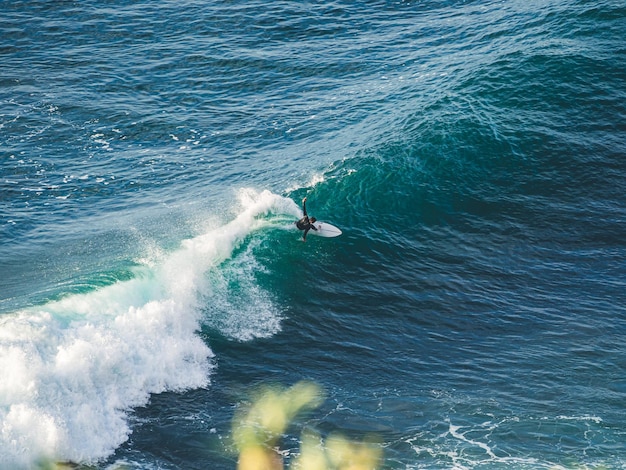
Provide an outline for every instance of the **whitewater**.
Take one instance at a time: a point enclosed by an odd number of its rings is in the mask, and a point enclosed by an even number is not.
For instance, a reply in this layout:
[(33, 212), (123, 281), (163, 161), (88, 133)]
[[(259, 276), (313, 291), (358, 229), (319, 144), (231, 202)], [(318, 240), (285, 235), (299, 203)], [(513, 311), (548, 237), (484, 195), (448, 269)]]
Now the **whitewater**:
[[(299, 217), (300, 211), (293, 201), (267, 191), (242, 190), (239, 194), (241, 211), (236, 218), (205, 233), (182, 242), (180, 248), (171, 253), (165, 253), (136, 267), (133, 278), (82, 294), (71, 295), (55, 301), (3, 316), (0, 320), (0, 369), (4, 372), (0, 385), (0, 419), (2, 423), (0, 468), (30, 468), (34, 463), (43, 459), (78, 462), (95, 462), (108, 456), (129, 437), (128, 413), (134, 408), (147, 405), (151, 394), (205, 387), (210, 384), (213, 352), (197, 335), (207, 306), (227, 302), (227, 292), (217, 283), (210, 283), (211, 272), (217, 270), (252, 232), (272, 226), (285, 226), (286, 217)], [(221, 325), (226, 331), (245, 339), (252, 335), (275, 334), (280, 328), (280, 320), (266, 298), (254, 302), (246, 321), (263, 324), (256, 328), (250, 325), (237, 331), (226, 324)]]

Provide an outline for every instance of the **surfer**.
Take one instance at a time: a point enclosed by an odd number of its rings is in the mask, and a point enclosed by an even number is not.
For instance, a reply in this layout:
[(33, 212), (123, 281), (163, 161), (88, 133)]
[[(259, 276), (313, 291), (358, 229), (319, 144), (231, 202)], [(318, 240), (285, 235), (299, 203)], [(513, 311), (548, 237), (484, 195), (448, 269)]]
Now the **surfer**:
[(296, 224), (297, 228), (304, 231), (303, 236), (303, 241), (306, 242), (306, 238), (307, 234), (310, 229), (317, 231), (317, 228), (313, 225), (316, 221), (316, 218), (314, 217), (309, 218), (306, 209), (306, 202), (307, 198), (304, 196), (302, 203), (303, 207), (303, 211), (304, 217), (299, 220)]

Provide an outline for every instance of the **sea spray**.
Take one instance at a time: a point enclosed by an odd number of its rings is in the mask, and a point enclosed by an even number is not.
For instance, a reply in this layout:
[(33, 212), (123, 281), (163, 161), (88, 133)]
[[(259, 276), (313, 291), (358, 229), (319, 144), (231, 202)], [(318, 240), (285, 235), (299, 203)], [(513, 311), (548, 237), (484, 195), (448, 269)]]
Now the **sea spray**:
[(248, 235), (263, 226), (262, 215), (272, 213), (296, 216), (299, 210), (293, 201), (271, 193), (243, 189), (238, 196), (242, 208), (235, 219), (195, 238), (183, 241), (182, 246), (154, 266), (138, 268), (133, 279), (116, 283), (88, 293), (68, 296), (59, 300), (4, 316), (0, 321), (0, 423), (0, 468), (29, 468), (40, 459), (93, 463), (108, 456), (129, 437), (128, 413), (132, 408), (144, 405), (149, 401), (150, 394), (204, 387), (209, 384), (213, 353), (197, 334), (202, 321), (203, 303), (214, 301), (207, 273), (218, 269)]

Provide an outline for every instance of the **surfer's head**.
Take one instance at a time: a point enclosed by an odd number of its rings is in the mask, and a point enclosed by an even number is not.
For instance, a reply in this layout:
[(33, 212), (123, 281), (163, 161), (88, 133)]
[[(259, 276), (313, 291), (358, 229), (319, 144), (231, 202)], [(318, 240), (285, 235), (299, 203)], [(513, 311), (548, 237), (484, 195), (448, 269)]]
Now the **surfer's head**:
[(311, 217), (310, 220), (311, 223), (315, 223), (317, 219), (315, 217)]

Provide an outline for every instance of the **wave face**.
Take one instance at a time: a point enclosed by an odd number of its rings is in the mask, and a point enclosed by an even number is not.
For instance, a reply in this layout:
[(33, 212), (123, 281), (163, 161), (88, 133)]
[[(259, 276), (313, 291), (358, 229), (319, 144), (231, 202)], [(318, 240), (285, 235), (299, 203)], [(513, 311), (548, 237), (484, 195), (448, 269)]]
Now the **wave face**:
[[(94, 462), (112, 454), (129, 437), (128, 413), (134, 408), (147, 405), (151, 394), (207, 387), (210, 381), (213, 353), (198, 335), (202, 323), (211, 323), (226, 336), (243, 341), (280, 332), (279, 312), (237, 265), (252, 268), (247, 254), (233, 260), (233, 253), (249, 234), (269, 223), (263, 216), (270, 213), (298, 215), (298, 208), (292, 201), (271, 193), (242, 190), (239, 195), (244, 207), (235, 219), (194, 238), (184, 240), (179, 249), (136, 268), (133, 277), (86, 293), (71, 295), (58, 300), (3, 316), (0, 320), (0, 369), (4, 372), (0, 387), (0, 419), (2, 423), (0, 468), (29, 468), (36, 462), (46, 458), (64, 461)], [(240, 282), (248, 282), (244, 289), (255, 297), (247, 310), (233, 306), (223, 280), (232, 271)]]

